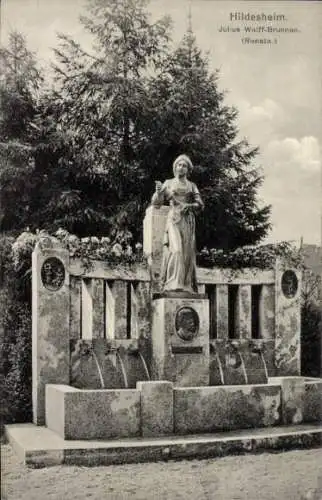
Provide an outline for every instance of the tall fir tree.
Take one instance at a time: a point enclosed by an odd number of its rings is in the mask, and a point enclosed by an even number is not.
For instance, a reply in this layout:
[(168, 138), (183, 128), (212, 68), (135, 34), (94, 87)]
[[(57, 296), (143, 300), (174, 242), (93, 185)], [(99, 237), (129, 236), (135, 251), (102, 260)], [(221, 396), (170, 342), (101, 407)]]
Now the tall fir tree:
[(168, 60), (160, 79), (153, 81), (151, 89), (154, 100), (158, 105), (149, 144), (153, 145), (155, 161), (158, 165), (157, 170), (161, 178), (170, 173), (173, 159), (180, 153), (188, 153), (196, 167), (193, 176), (199, 186), (205, 202), (205, 210), (198, 225), (199, 231), (198, 238), (199, 246), (217, 247), (225, 249), (254, 244), (265, 236), (269, 227), (270, 206), (257, 207), (257, 191), (263, 179), (254, 164), (258, 149), (250, 147), (246, 140), (238, 140), (237, 110), (224, 104), (225, 93), (218, 89), (219, 73), (210, 73), (207, 57), (203, 57), (190, 26), (181, 43)]
[(0, 180), (1, 192), (0, 223), (1, 229), (6, 230), (23, 227), (30, 209), (31, 192), (33, 185), (32, 175), (34, 170), (34, 131), (31, 124), (37, 112), (39, 90), (42, 82), (42, 78), (36, 63), (35, 55), (27, 49), (25, 38), (19, 33), (14, 31), (9, 34), (8, 46), (0, 49), (0, 65), (1, 69), (0, 88)]
[(64, 35), (60, 35), (61, 47), (56, 51), (57, 61), (55, 68), (57, 79), (61, 87), (59, 101), (60, 111), (59, 126), (71, 140), (74, 167), (81, 173), (77, 178), (77, 188), (101, 216), (105, 223), (96, 228), (96, 232), (106, 233), (114, 228), (130, 227), (136, 233), (138, 217), (142, 212), (140, 193), (146, 174), (141, 165), (142, 144), (146, 141), (145, 124), (153, 104), (148, 93), (147, 80), (149, 72), (156, 72), (160, 70), (169, 36), (169, 18), (164, 18), (154, 23), (150, 22), (145, 0), (104, 1), (100, 0), (90, 0), (89, 5), (89, 14), (80, 18), (86, 30), (92, 34), (95, 43), (93, 53), (85, 52), (77, 42)]

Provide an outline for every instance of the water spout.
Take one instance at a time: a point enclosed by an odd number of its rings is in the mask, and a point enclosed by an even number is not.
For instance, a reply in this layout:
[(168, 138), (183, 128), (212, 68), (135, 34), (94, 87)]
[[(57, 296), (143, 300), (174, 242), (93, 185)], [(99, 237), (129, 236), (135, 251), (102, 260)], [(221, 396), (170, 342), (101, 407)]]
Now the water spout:
[(266, 378), (268, 381), (268, 373), (267, 364), (262, 350), (260, 350), (260, 356), (263, 363)]
[(138, 353), (143, 365), (147, 378), (150, 381), (151, 380), (147, 365), (145, 360), (143, 356), (140, 351)]
[(220, 375), (220, 377), (222, 385), (224, 385), (224, 372), (223, 370), (221, 361), (219, 355), (217, 351), (217, 349), (215, 349), (215, 356), (218, 364)]
[(147, 365), (143, 356), (139, 350), (139, 355), (142, 362), (143, 367), (148, 380), (152, 380), (151, 379)]
[(92, 348), (92, 351), (91, 351), (95, 362), (96, 364), (99, 375), (101, 386), (102, 389), (106, 389), (105, 388), (104, 380), (101, 368), (99, 364), (98, 358), (97, 357), (93, 349)]
[(128, 381), (126, 372), (124, 364), (122, 358), (119, 353), (117, 349), (116, 351), (116, 355), (118, 358), (120, 362), (121, 369), (123, 377), (124, 383), (126, 390), (128, 387)]
[(241, 364), (245, 380), (245, 383), (248, 384), (248, 378), (247, 374), (244, 360), (241, 352), (239, 351), (238, 350), (239, 357), (240, 355)]

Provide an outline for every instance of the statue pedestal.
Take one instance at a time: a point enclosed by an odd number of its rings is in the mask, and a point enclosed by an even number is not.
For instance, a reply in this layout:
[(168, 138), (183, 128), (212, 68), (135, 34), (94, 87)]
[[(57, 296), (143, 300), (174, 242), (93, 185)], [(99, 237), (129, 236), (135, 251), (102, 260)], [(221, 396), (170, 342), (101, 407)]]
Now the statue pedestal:
[(145, 255), (148, 259), (153, 279), (158, 280), (159, 277), (163, 253), (163, 242), (166, 223), (170, 206), (163, 206), (157, 207), (152, 205), (147, 208), (143, 226), (143, 250)]
[(173, 382), (177, 386), (209, 386), (209, 301), (201, 295), (189, 295), (177, 297), (171, 297), (165, 297), (155, 298), (152, 303), (153, 316), (152, 329), (152, 379), (157, 380), (167, 380)]

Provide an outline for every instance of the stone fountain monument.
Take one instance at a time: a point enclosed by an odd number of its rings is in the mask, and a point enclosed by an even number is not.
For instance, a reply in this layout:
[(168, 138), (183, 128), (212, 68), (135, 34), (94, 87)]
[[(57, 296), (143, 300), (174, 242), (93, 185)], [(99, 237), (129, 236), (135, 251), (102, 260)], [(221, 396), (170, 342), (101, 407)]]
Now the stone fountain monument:
[(185, 155), (180, 155), (173, 164), (174, 177), (162, 183), (158, 181), (144, 220), (144, 251), (149, 265), (113, 266), (95, 259), (88, 268), (56, 239), (43, 237), (33, 251), (32, 274), (32, 329), (33, 423), (5, 426), (9, 441), (27, 465), (40, 466), (65, 463), (87, 465), (159, 460), (167, 458), (208, 457), (237, 452), (319, 446), (322, 435), (322, 380), (300, 376), (300, 309), (301, 271), (278, 259), (274, 269), (205, 269), (196, 267), (195, 216), (204, 206), (196, 185), (188, 179), (192, 161)]

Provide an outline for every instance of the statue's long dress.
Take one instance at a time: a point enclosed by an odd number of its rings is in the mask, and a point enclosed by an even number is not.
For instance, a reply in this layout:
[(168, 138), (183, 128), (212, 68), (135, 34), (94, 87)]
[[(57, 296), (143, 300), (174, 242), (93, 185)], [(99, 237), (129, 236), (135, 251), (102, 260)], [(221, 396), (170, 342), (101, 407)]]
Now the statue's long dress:
[(167, 220), (164, 238), (164, 243), (163, 260), (161, 270), (161, 281), (163, 291), (176, 290), (181, 290), (192, 293), (197, 293), (196, 266), (195, 216), (193, 209), (184, 214), (180, 209), (180, 203), (193, 203), (200, 207), (204, 206), (203, 205), (199, 192), (195, 184), (189, 181), (183, 184), (179, 182), (176, 178), (165, 181), (163, 185), (160, 194), (152, 200), (156, 204), (163, 203), (169, 200), (170, 208)]

